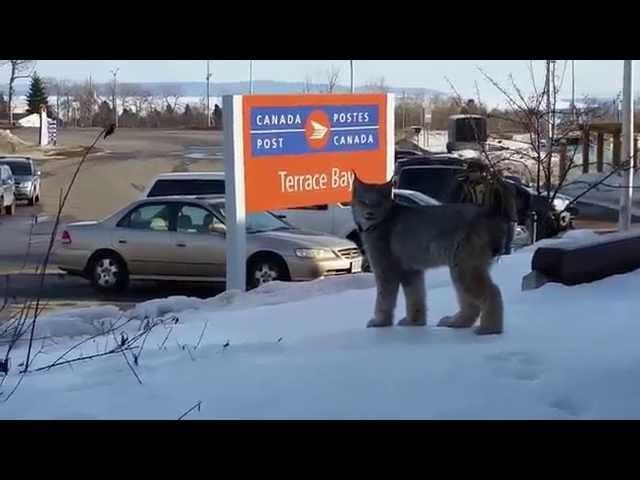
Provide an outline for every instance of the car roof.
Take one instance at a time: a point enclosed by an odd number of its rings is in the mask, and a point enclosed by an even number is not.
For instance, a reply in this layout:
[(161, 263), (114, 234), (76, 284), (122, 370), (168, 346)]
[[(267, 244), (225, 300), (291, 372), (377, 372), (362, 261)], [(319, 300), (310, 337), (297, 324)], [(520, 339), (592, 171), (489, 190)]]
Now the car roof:
[(224, 180), (225, 177), (224, 172), (172, 172), (170, 173), (163, 173), (158, 175), (154, 180), (169, 179), (187, 180), (198, 179), (203, 179)]
[(23, 157), (25, 156), (18, 157), (4, 156), (0, 156), (0, 162), (4, 161), (21, 162), (28, 163), (32, 161), (33, 160), (29, 157)]

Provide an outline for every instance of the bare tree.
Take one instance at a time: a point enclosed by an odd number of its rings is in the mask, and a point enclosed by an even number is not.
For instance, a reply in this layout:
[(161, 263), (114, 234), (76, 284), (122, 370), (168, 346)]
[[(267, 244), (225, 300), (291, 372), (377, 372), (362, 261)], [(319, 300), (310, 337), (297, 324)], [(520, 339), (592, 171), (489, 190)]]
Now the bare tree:
[(333, 93), (337, 85), (338, 80), (340, 75), (340, 68), (336, 67), (337, 66), (332, 65), (330, 69), (326, 72), (327, 78), (327, 93)]
[(384, 77), (379, 77), (379, 78), (368, 81), (364, 86), (365, 91), (380, 93), (389, 93), (389, 88), (387, 85)]
[(170, 107), (172, 111), (176, 111), (176, 109), (179, 105), (180, 99), (182, 95), (182, 90), (179, 85), (171, 84), (161, 85), (160, 94), (164, 107)]
[(50, 93), (53, 93), (56, 97), (56, 116), (58, 119), (63, 118), (62, 113), (63, 108), (66, 112), (64, 118), (65, 122), (69, 122), (69, 110), (71, 106), (68, 98), (71, 92), (72, 82), (66, 79), (60, 79), (49, 77), (44, 80)]
[(303, 93), (310, 93), (312, 90), (312, 77), (310, 74), (306, 74), (304, 80), (303, 89)]
[(92, 118), (97, 108), (98, 102), (97, 93), (95, 84), (89, 80), (84, 83), (76, 85), (72, 88), (72, 94), (74, 103), (78, 105), (80, 125), (84, 127), (92, 125)]
[(150, 109), (153, 103), (153, 95), (151, 91), (142, 87), (140, 84), (128, 84), (127, 89), (127, 94), (131, 101), (131, 105), (135, 111), (136, 114), (143, 115)]
[(8, 99), (8, 117), (11, 126), (13, 123), (13, 106), (14, 84), (17, 79), (29, 78), (32, 74), (36, 64), (36, 60), (5, 60), (0, 63), (0, 66), (8, 65), (10, 69)]
[[(527, 95), (510, 74), (510, 89), (504, 86), (481, 70), (485, 78), (504, 96), (510, 111), (510, 116), (502, 118), (527, 133), (526, 148), (519, 148), (517, 152), (503, 151), (500, 156), (502, 161), (508, 162), (510, 158), (518, 157), (520, 161), (527, 164), (535, 170), (531, 176), (538, 194), (545, 193), (549, 200), (553, 200), (566, 181), (572, 171), (581, 166), (574, 163), (580, 141), (576, 142), (568, 156), (568, 162), (560, 172), (559, 166), (558, 149), (561, 143), (580, 136), (582, 129), (601, 117), (603, 112), (596, 106), (590, 106), (580, 109), (572, 108), (569, 112), (558, 108), (558, 96), (562, 88), (567, 62), (565, 61), (561, 69), (557, 69), (555, 63), (547, 62), (544, 73), (545, 77), (542, 88), (538, 88), (533, 70), (530, 65), (531, 85), (531, 92)], [(492, 112), (491, 117), (501, 117), (500, 113)]]

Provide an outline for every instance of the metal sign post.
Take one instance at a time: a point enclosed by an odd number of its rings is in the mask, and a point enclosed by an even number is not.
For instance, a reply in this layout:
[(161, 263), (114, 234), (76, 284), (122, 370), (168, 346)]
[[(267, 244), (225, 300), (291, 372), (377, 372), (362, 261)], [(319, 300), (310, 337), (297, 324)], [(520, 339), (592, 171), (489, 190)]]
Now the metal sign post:
[(224, 96), (223, 101), (224, 155), (225, 175), (226, 264), (226, 276), (227, 290), (237, 290), (244, 291), (246, 287), (246, 268), (245, 264), (246, 248), (246, 221), (243, 142), (242, 129), (242, 96)]
[(627, 230), (630, 228), (632, 213), (633, 184), (634, 172), (632, 159), (633, 151), (633, 132), (634, 128), (633, 107), (633, 67), (632, 60), (624, 60), (623, 87), (623, 105), (622, 160), (626, 170), (623, 176), (621, 194), (618, 226), (619, 230)]

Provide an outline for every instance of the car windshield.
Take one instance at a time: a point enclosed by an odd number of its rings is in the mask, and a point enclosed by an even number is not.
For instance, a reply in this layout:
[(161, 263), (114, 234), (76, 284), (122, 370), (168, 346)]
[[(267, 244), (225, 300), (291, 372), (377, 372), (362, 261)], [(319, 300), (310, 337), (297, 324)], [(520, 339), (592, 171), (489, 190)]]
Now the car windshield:
[[(247, 215), (246, 220), (246, 233), (253, 233), (282, 230), (291, 230), (294, 228), (269, 212), (260, 212), (258, 213), (252, 213)], [(221, 205), (212, 205), (222, 218), (226, 220), (225, 211), (225, 207)]]
[(421, 168), (406, 168), (401, 170), (397, 187), (400, 189), (417, 191), (438, 201), (444, 203), (453, 203), (461, 201), (464, 193), (462, 184), (456, 177), (461, 173), (460, 169), (450, 168)]
[(29, 176), (33, 175), (30, 163), (26, 162), (10, 161), (4, 160), (0, 160), (0, 165), (7, 165), (11, 170), (14, 176)]

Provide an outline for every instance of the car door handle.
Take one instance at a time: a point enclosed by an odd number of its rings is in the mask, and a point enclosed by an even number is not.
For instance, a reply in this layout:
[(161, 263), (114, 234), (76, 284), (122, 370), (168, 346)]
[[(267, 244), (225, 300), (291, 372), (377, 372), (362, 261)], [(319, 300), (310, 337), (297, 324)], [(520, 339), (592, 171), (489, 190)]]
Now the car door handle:
[(121, 239), (117, 241), (119, 242), (117, 243), (121, 244), (125, 244), (128, 242), (124, 239)]
[(177, 243), (176, 246), (181, 247), (185, 247), (188, 246), (184, 243)]

